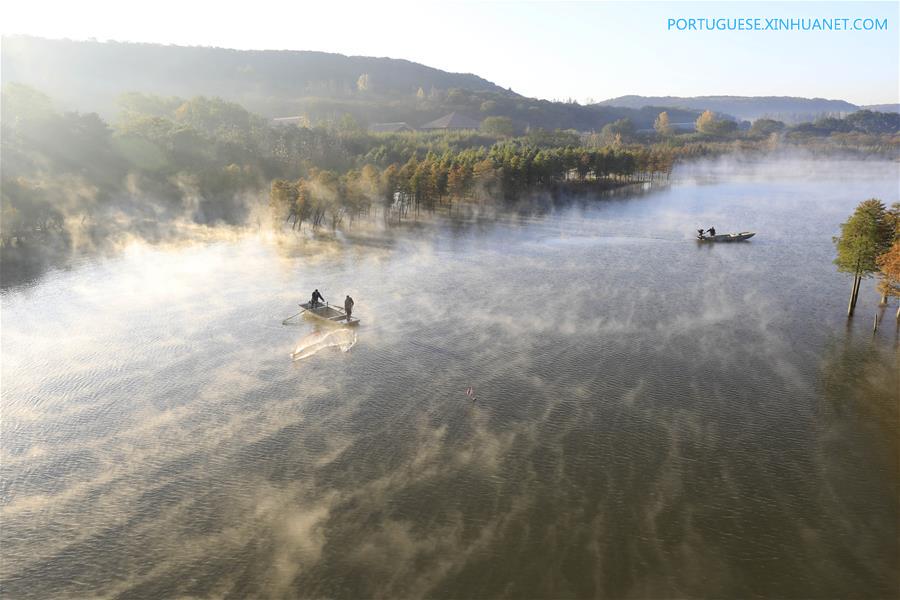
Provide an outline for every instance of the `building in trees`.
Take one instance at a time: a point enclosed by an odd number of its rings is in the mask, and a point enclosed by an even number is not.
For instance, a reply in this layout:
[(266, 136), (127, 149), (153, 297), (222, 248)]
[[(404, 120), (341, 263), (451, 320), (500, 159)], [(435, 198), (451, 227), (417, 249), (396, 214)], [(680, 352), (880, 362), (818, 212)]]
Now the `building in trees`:
[(405, 122), (393, 122), (389, 123), (378, 123), (372, 124), (369, 128), (370, 133), (394, 133), (415, 131), (414, 129)]
[(456, 112), (453, 112), (445, 116), (425, 124), (420, 127), (421, 130), (429, 131), (442, 130), (476, 130), (480, 128), (481, 122), (477, 120)]

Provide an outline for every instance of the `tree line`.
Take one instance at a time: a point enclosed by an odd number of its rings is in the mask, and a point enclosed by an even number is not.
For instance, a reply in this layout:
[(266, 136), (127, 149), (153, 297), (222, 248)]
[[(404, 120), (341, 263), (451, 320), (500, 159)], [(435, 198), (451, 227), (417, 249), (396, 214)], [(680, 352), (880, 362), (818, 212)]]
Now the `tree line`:
[(383, 207), (385, 216), (394, 213), (399, 221), (411, 211), (432, 210), (445, 204), (452, 210), (453, 202), (495, 203), (516, 201), (524, 195), (541, 190), (575, 190), (580, 187), (592, 189), (668, 177), (674, 162), (673, 153), (655, 149), (629, 149), (575, 147), (545, 148), (517, 141), (497, 142), (489, 147), (479, 147), (437, 154), (429, 151), (421, 160), (414, 153), (405, 163), (394, 162), (381, 169), (371, 164), (339, 174), (334, 171), (315, 169), (306, 176), (293, 181), (278, 179), (271, 184), (270, 207), (276, 222), (289, 223), (292, 229), (299, 229), (305, 222), (314, 228), (327, 224), (334, 228), (347, 218), (351, 221), (375, 206)]
[[(25, 85), (5, 84), (0, 121), (3, 162), (0, 245), (7, 247), (34, 240), (97, 240), (120, 231), (144, 230), (159, 238), (173, 222), (244, 224), (253, 218), (277, 179), (279, 189), (295, 188), (298, 200), (283, 201), (284, 192), (276, 193), (275, 211), (293, 224), (336, 225), (375, 205), (389, 208), (402, 219), (409, 210), (456, 202), (506, 202), (540, 189), (601, 187), (665, 177), (676, 163), (738, 151), (763, 153), (771, 150), (778, 123), (759, 126), (757, 133), (720, 135), (712, 133), (673, 134), (662, 110), (657, 112), (658, 129), (649, 137), (637, 132), (630, 119), (615, 120), (597, 133), (536, 129), (519, 132), (489, 104), (483, 112), (495, 114), (480, 130), (440, 132), (372, 133), (347, 114), (318, 126), (278, 126), (234, 103), (201, 96), (188, 99), (131, 93), (120, 96), (117, 118), (110, 123), (93, 113), (59, 112), (49, 97)], [(897, 154), (898, 137), (855, 131), (808, 139), (808, 147)], [(875, 113), (850, 119), (855, 127), (874, 131), (892, 124)], [(711, 115), (712, 131), (720, 117)], [(298, 201), (304, 208), (290, 209)]]

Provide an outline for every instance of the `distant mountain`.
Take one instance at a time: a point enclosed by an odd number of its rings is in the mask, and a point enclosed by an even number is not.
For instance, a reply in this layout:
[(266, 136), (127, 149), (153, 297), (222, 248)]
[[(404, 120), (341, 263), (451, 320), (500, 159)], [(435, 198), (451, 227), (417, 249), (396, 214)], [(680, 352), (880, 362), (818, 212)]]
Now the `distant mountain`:
[[(405, 60), (298, 51), (248, 51), (202, 47), (187, 47), (111, 42), (52, 40), (23, 36), (3, 37), (0, 70), (3, 82), (19, 82), (49, 94), (58, 109), (98, 113), (113, 121), (119, 108), (117, 98), (126, 91), (170, 97), (216, 96), (242, 105), (250, 111), (268, 117), (297, 117), (287, 122), (330, 123), (351, 115), (362, 126), (402, 122), (417, 127), (455, 112), (479, 121), (490, 116), (509, 117), (519, 132), (529, 129), (599, 131), (605, 124), (628, 117), (638, 129), (649, 129), (662, 109), (651, 107), (636, 110), (609, 106), (592, 106), (527, 98), (472, 74), (450, 73)], [(672, 123), (693, 122), (700, 113), (694, 110), (669, 109)]]
[(869, 105), (859, 107), (862, 109), (878, 112), (900, 113), (900, 104), (881, 104), (879, 105)]
[(860, 107), (845, 101), (816, 98), (786, 97), (703, 96), (691, 97), (677, 97), (673, 96), (655, 97), (629, 95), (602, 101), (598, 105), (624, 107), (638, 109), (645, 106), (669, 106), (703, 111), (708, 110), (731, 115), (742, 120), (753, 120), (764, 117), (777, 119), (790, 123), (812, 120), (825, 115), (834, 116), (856, 112)]
[(20, 82), (42, 90), (71, 108), (109, 113), (115, 110), (114, 97), (128, 90), (167, 96), (216, 96), (239, 102), (265, 116), (275, 116), (288, 109), (279, 107), (277, 100), (291, 100), (303, 97), (324, 97), (351, 100), (412, 97), (456, 88), (515, 97), (519, 96), (475, 75), (451, 73), (405, 60), (354, 56), (308, 51), (243, 51), (219, 48), (90, 41), (52, 40), (23, 36), (5, 36), (2, 40), (2, 80)]

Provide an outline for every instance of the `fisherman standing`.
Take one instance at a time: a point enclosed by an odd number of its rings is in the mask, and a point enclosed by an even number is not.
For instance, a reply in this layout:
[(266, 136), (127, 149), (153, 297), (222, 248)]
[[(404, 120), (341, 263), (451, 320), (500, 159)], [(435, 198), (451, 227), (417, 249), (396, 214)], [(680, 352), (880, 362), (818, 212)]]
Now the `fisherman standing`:
[(351, 318), (353, 306), (354, 306), (354, 300), (348, 295), (347, 295), (344, 302), (344, 306), (346, 314), (347, 321), (349, 322)]
[(315, 289), (312, 295), (310, 303), (310, 307), (313, 308), (317, 307), (320, 301), (324, 303), (325, 301), (324, 297), (320, 293), (318, 289)]
[(714, 227), (710, 227), (707, 231), (708, 232), (710, 236), (715, 237), (716, 235), (716, 231)]

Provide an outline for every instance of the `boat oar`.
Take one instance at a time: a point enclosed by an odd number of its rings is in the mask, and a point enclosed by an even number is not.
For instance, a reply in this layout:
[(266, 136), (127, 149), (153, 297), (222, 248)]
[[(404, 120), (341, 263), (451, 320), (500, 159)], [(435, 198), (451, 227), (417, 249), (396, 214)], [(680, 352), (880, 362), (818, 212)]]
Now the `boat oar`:
[(305, 309), (295, 314), (290, 316), (282, 321), (282, 325), (286, 325), (289, 320), (301, 314), (307, 310)]

